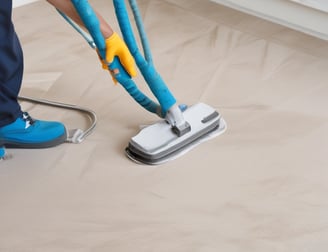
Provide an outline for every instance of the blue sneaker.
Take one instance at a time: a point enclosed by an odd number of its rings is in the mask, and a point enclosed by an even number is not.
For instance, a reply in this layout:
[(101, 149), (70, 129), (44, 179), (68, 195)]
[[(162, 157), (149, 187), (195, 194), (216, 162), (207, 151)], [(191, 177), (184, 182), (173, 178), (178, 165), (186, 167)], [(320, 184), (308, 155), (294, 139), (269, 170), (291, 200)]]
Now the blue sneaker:
[(0, 146), (0, 160), (5, 158), (6, 152), (5, 153), (5, 148), (2, 146)]
[(10, 124), (0, 128), (0, 143), (3, 143), (4, 146), (8, 148), (46, 148), (55, 146), (65, 142), (66, 138), (67, 138), (65, 126), (59, 122), (55, 122), (36, 120), (32, 119), (28, 114), (29, 113), (24, 112), (23, 115), (14, 122)]

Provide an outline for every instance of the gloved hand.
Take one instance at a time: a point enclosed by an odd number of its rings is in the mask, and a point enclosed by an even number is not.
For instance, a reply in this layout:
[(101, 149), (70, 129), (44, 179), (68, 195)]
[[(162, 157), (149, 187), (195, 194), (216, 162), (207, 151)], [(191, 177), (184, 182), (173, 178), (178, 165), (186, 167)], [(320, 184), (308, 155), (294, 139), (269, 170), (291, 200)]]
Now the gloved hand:
[[(108, 63), (111, 63), (116, 55), (119, 58), (120, 62), (124, 68), (131, 77), (135, 77), (137, 74), (135, 66), (135, 62), (134, 59), (130, 53), (126, 44), (125, 43), (115, 31), (110, 37), (105, 40), (106, 48), (106, 60), (101, 60), (103, 69), (108, 70)], [(111, 71), (111, 73), (114, 83), (118, 83), (115, 77), (116, 71)]]

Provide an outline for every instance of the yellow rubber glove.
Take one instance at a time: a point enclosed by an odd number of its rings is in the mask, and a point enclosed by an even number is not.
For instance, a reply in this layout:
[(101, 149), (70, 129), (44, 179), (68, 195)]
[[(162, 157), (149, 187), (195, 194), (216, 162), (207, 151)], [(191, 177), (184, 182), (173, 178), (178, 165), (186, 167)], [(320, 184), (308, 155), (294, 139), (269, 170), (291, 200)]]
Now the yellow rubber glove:
[[(135, 66), (135, 62), (134, 59), (130, 53), (126, 44), (125, 43), (115, 31), (110, 37), (105, 40), (106, 48), (106, 60), (102, 60), (102, 65), (103, 69), (108, 70), (108, 63), (111, 63), (116, 55), (119, 58), (120, 62), (124, 68), (131, 77), (135, 77), (137, 74)], [(117, 80), (115, 78), (115, 74), (117, 74), (117, 71), (113, 70), (115, 71), (111, 71), (111, 74), (115, 83), (117, 83)]]

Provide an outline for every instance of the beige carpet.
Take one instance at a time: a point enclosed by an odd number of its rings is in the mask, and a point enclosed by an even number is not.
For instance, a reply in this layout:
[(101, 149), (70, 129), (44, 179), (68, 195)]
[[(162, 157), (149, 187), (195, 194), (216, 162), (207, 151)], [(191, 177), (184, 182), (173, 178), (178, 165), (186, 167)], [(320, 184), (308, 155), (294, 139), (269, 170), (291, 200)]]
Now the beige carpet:
[[(210, 104), (221, 112), (229, 126), (225, 134), (201, 145), (179, 159), (160, 166), (137, 165), (125, 158), (124, 149), (130, 138), (138, 132), (140, 125), (156, 122), (156, 118), (138, 106), (120, 86), (113, 85), (110, 76), (102, 70), (95, 54), (78, 34), (44, 1), (14, 9), (14, 19), (25, 53), (25, 76), (21, 94), (85, 106), (95, 111), (99, 120), (96, 130), (81, 145), (65, 144), (55, 148), (43, 150), (8, 150), (14, 158), (0, 163), (0, 252), (73, 252), (77, 251), (132, 252), (301, 252), (305, 251), (326, 252), (328, 248), (328, 155), (328, 43), (280, 26), (238, 12), (204, 0), (141, 0), (140, 5), (157, 68), (180, 102), (191, 104), (201, 101)], [(33, 117), (62, 121), (70, 128), (87, 127), (87, 119), (77, 113), (25, 103), (21, 104)], [(95, 5), (116, 30), (117, 26), (110, 1), (93, 1)], [(139, 74), (137, 81), (144, 91), (148, 92)]]

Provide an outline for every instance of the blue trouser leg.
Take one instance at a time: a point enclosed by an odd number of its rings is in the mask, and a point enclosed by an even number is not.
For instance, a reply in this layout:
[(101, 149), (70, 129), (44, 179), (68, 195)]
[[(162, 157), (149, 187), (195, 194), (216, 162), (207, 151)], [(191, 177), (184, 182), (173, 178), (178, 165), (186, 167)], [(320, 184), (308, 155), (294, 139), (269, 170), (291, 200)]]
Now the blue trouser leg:
[(23, 55), (20, 43), (13, 26), (11, 17), (12, 13), (12, 0), (1, 1), (0, 8), (0, 127), (12, 123), (20, 116), (22, 112), (17, 100), (21, 85), (23, 73)]

